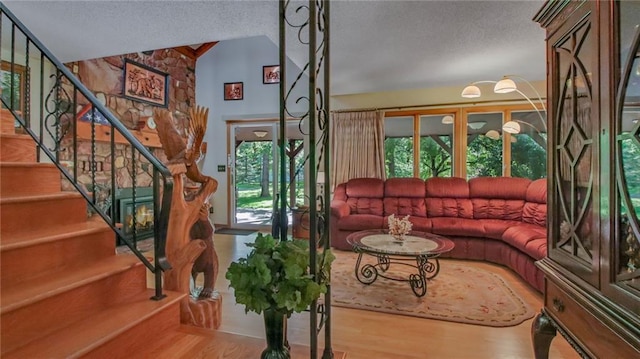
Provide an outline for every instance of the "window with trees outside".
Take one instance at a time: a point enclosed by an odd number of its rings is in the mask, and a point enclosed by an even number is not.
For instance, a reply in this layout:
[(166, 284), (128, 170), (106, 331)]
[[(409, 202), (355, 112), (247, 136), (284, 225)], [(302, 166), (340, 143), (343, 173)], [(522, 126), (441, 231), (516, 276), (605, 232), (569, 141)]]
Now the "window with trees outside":
[(421, 115), (420, 121), (419, 170), (419, 178), (425, 179), (432, 177), (448, 177), (452, 176), (453, 128), (450, 124), (442, 124), (443, 115)]
[(385, 165), (387, 178), (402, 177), (414, 177), (414, 150), (413, 146), (414, 128), (414, 122), (413, 117), (396, 117), (385, 119), (384, 129), (385, 133), (384, 149), (385, 151)]
[(501, 135), (503, 119), (503, 113), (471, 113), (467, 115), (467, 178), (484, 177), (488, 176), (495, 177), (502, 175), (503, 150), (503, 138)]
[[(456, 107), (439, 109), (435, 108), (400, 111), (390, 111), (385, 114), (385, 159), (387, 178), (400, 177), (416, 177), (423, 178), (453, 176), (467, 178), (473, 178), (483, 176), (508, 176), (535, 179), (547, 177), (546, 143), (547, 139), (546, 118), (544, 111), (536, 112), (529, 104), (515, 105), (503, 105)], [(507, 122), (509, 131), (502, 130)]]
[(511, 120), (519, 124), (520, 130), (519, 134), (511, 134), (511, 176), (516, 177), (523, 177), (532, 179), (545, 178), (547, 174), (546, 152), (547, 142), (546, 117), (538, 115), (536, 111), (513, 111), (511, 114)]

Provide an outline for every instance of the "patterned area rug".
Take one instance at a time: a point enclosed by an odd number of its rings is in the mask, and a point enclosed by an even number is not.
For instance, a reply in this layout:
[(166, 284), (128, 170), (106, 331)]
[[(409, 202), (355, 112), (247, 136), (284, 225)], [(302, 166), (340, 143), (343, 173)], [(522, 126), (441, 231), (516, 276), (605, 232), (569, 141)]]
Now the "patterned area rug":
[[(500, 276), (482, 269), (465, 266), (463, 262), (454, 262), (446, 260), (440, 260), (441, 268), (439, 274), (433, 279), (428, 281), (427, 294), (420, 298), (416, 297), (407, 282), (394, 281), (379, 277), (370, 285), (361, 284), (356, 278), (354, 269), (357, 257), (355, 253), (336, 251), (336, 259), (332, 267), (332, 305), (346, 307), (456, 322), (496, 327), (515, 326), (532, 317), (535, 313)], [(392, 264), (386, 274), (406, 278), (413, 269), (406, 266)], [(362, 262), (374, 263), (375, 258), (365, 255)]]

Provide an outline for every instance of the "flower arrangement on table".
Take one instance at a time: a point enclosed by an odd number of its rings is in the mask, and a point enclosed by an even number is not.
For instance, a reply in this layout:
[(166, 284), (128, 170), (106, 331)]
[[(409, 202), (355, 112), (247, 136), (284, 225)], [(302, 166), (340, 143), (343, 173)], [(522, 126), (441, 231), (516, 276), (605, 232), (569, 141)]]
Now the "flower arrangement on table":
[(409, 214), (403, 218), (396, 218), (394, 214), (393, 214), (388, 217), (389, 236), (390, 235), (396, 240), (400, 241), (404, 240), (404, 236), (410, 232), (412, 228), (412, 224), (409, 220)]

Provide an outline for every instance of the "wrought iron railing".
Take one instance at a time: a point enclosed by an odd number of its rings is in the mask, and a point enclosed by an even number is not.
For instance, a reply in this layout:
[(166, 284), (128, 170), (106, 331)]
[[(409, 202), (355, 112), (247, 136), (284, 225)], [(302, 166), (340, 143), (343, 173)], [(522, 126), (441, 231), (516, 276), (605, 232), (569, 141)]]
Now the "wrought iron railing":
[[(173, 180), (170, 172), (73, 74), (70, 70), (53, 55), (4, 5), (0, 2), (0, 58), (2, 62), (2, 107), (8, 109), (13, 116), (17, 132), (29, 135), (37, 143), (37, 162), (52, 162), (60, 170), (63, 180), (63, 189), (77, 191), (86, 199), (91, 215), (99, 215), (113, 230), (119, 243), (126, 245), (155, 276), (156, 300), (162, 299), (162, 271), (172, 268), (166, 259), (165, 247), (173, 187)], [(152, 234), (154, 239), (154, 258), (153, 263), (138, 250), (137, 243), (142, 236)], [(129, 194), (128, 207), (117, 206), (118, 193), (126, 189)], [(140, 195), (143, 188), (152, 188), (152, 199)], [(141, 213), (144, 198), (149, 207)]]

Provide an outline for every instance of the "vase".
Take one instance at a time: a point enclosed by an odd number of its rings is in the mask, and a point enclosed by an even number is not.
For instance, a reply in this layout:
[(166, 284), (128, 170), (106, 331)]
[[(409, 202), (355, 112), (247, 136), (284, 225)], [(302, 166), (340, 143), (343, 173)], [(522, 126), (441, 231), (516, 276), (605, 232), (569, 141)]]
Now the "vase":
[(282, 311), (269, 309), (264, 311), (263, 314), (266, 334), (267, 348), (261, 353), (261, 359), (289, 359), (291, 358), (289, 350), (285, 344), (286, 314)]

